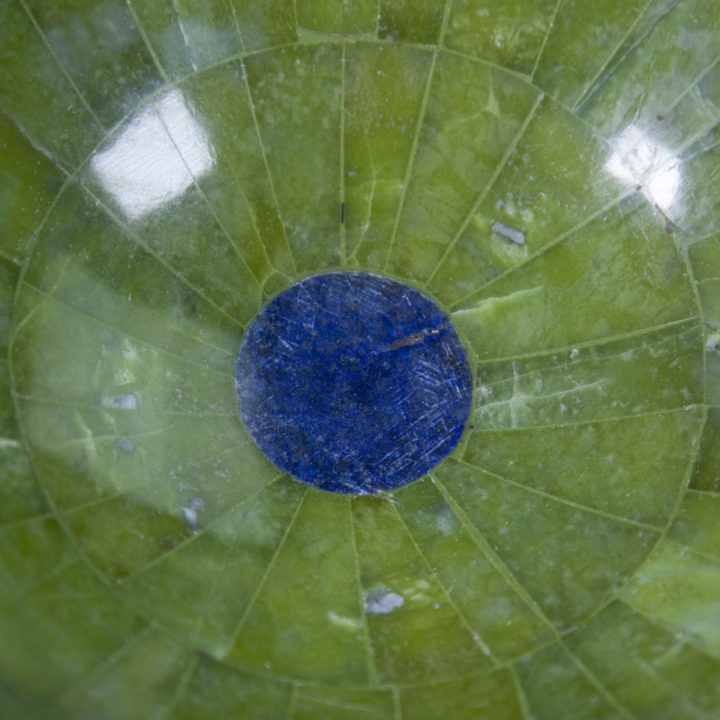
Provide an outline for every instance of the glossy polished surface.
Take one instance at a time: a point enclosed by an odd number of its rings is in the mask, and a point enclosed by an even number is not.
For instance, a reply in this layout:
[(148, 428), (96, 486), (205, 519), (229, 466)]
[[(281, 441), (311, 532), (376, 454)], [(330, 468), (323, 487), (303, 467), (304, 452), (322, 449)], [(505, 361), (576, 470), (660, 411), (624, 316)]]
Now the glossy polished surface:
[(298, 282), (273, 299), (254, 320), (245, 334), (235, 367), (235, 382), (240, 414), (256, 443), (278, 467), (300, 480), (323, 490), (357, 495), (372, 494), (401, 487), (426, 474), (458, 444), (469, 415), (473, 390), (466, 352), (448, 316), (428, 298), (407, 285), (373, 273), (339, 272), (315, 275)]
[[(313, 718), (717, 720), (720, 698), (720, 7), (716, 0), (447, 0), (311, 1), (273, 0), (0, 0), (0, 388), (0, 707), (8, 718)], [(467, 348), (475, 388), (468, 430), (450, 455), (419, 481), (377, 496), (326, 494), (279, 472), (251, 439), (238, 413), (233, 377), (236, 354), (250, 322), (271, 299), (308, 275), (339, 270), (380, 273), (417, 288), (448, 311)]]

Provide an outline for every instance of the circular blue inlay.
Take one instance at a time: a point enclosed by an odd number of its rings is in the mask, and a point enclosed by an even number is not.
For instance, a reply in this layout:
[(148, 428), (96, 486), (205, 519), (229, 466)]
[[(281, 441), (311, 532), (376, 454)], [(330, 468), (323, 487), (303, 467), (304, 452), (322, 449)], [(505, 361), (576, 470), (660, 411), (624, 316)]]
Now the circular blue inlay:
[(305, 278), (276, 297), (261, 311), (245, 335), (236, 363), (235, 380), (240, 413), (256, 443), (276, 465), (303, 481), (325, 490), (355, 494), (370, 493), (402, 486), (422, 476), (450, 452), (459, 441), (471, 407), (472, 381), (464, 347), (447, 315), (422, 293), (402, 283), (374, 274), (355, 272), (335, 272)]

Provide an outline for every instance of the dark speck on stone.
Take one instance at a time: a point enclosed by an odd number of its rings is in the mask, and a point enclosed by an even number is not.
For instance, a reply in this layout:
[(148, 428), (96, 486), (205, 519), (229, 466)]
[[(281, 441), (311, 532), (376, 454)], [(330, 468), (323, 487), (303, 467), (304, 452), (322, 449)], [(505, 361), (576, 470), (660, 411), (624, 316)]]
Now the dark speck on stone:
[(258, 315), (243, 339), (235, 369), (235, 381), (240, 413), (256, 443), (277, 466), (304, 482), (325, 490), (343, 493), (369, 494), (402, 486), (422, 476), (447, 455), (459, 441), (470, 412), (472, 381), (463, 345), (447, 315), (426, 296), (405, 284), (371, 273), (337, 272), (307, 277), (273, 299)]

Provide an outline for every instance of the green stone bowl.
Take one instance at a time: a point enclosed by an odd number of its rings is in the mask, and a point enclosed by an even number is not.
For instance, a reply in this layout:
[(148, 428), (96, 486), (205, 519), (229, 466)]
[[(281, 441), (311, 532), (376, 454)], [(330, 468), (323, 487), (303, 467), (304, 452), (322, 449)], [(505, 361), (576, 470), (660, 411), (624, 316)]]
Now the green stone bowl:
[[(202, 720), (209, 718), (344, 720), (718, 720), (720, 713), (720, 6), (715, 0), (121, 0), (0, 0), (0, 716), (5, 720)], [(245, 330), (268, 300), (306, 276), (340, 269), (390, 276), (424, 292), (449, 314), (465, 345), (473, 374), (472, 412), (459, 445), (426, 476), (391, 492), (357, 496), (316, 490), (280, 471), (256, 446), (238, 413), (232, 368)]]

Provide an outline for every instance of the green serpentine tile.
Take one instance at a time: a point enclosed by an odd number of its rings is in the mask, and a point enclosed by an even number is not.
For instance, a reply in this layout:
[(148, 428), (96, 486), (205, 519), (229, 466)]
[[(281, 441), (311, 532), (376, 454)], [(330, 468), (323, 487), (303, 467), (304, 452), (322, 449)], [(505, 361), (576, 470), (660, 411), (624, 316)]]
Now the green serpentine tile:
[(296, 3), (298, 29), (299, 33), (307, 32), (326, 33), (333, 35), (352, 36), (367, 34), (374, 35), (377, 27), (378, 19), (378, 5), (377, 0), (360, 0), (350, 3), (336, 1), (332, 2), (326, 2), (322, 0), (309, 0), (308, 2)]
[(246, 51), (255, 51), (287, 43), (294, 42), (297, 38), (297, 17), (295, 0), (229, 0), (230, 11), (242, 39), (242, 43)]
[(543, 48), (551, 31), (563, 0), (512, 0), (500, 3), (484, 3), (477, 0), (454, 0), (447, 39), (448, 47), (491, 61), (502, 67), (530, 76), (543, 53)]
[(392, 692), (388, 690), (369, 692), (365, 690), (338, 688), (303, 688), (298, 691), (293, 716), (297, 720), (313, 720), (318, 717), (322, 717), (328, 720), (359, 720), (369, 717), (377, 718), (383, 720), (392, 720), (395, 716), (395, 705)]
[[(30, 0), (22, 0), (22, 4), (45, 43), (57, 59), (57, 64), (73, 81), (83, 99), (107, 129), (141, 100), (143, 95), (156, 89), (162, 80), (141, 35), (125, 3), (120, 0), (113, 0), (94, 6), (82, 0), (64, 3), (51, 4)], [(75, 52), (82, 46), (82, 54)]]
[[(393, 45), (364, 44), (348, 45), (346, 59), (344, 136), (346, 140), (344, 163), (345, 240), (348, 263), (356, 267), (382, 269), (386, 258), (388, 238), (392, 236), (401, 202), (407, 169), (413, 151), (414, 131), (423, 102), (432, 55), (430, 51)], [(404, 78), (400, 85), (395, 81), (399, 74)]]
[[(73, 168), (84, 159), (103, 137), (105, 130), (97, 116), (77, 90), (77, 86), (57, 60), (20, 2), (4, 3), (2, 10), (2, 28), (0, 32), (0, 64), (4, 77), (2, 100), (3, 111), (9, 115), (14, 123), (22, 127), (32, 144), (63, 163), (66, 168)], [(43, 127), (43, 119), (51, 116), (55, 120)], [(23, 90), (32, 84), (33, 91), (28, 93)]]
[[(24, 261), (36, 230), (42, 223), (50, 207), (62, 186), (64, 176), (45, 156), (34, 151), (16, 126), (5, 116), (0, 116), (0, 148), (3, 158), (3, 164), (0, 170), (0, 212), (4, 219), (3, 231), (0, 235), (0, 252), (4, 258), (20, 263)], [(2, 334), (4, 343), (7, 335), (6, 329)], [(14, 288), (15, 282), (4, 286)]]

